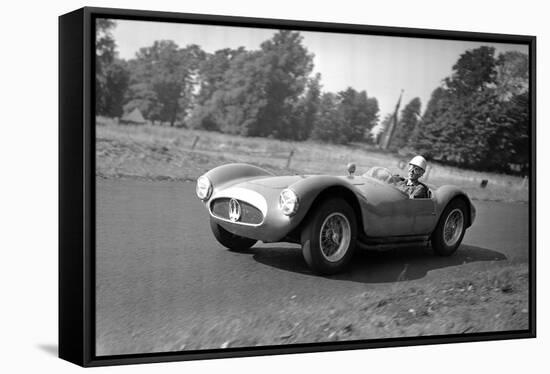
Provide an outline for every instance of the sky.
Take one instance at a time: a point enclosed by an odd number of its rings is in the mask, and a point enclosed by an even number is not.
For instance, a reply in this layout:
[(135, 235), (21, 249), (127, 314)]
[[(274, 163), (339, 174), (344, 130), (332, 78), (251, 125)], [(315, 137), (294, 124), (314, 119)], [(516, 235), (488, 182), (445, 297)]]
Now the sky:
[[(368, 97), (377, 97), (380, 109), (380, 120), (388, 113), (393, 112), (401, 91), (403, 90), (402, 108), (411, 100), (416, 97), (420, 98), (424, 110), (432, 91), (441, 84), (442, 80), (451, 74), (452, 67), (463, 52), (483, 45), (495, 47), (495, 56), (505, 51), (518, 51), (528, 54), (528, 46), (522, 45), (395, 37), (344, 34), (321, 32), (302, 32), (303, 44), (314, 56), (314, 73), (320, 73), (323, 92), (338, 92), (350, 87), (360, 91), (365, 90)], [(117, 45), (119, 57), (130, 60), (141, 47), (151, 46), (155, 40), (172, 40), (182, 47), (191, 44), (197, 44), (204, 50), (210, 53), (220, 49), (244, 47), (248, 50), (258, 49), (263, 41), (270, 39), (277, 30), (271, 29), (183, 24), (145, 21), (116, 20), (117, 24), (112, 33)]]

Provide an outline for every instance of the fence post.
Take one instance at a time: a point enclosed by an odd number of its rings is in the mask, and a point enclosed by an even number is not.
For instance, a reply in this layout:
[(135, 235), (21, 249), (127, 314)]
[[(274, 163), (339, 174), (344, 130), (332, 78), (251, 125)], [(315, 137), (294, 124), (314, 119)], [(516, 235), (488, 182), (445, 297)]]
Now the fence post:
[(197, 135), (194, 140), (191, 148), (193, 150), (198, 142), (200, 138), (198, 135)]
[(290, 168), (292, 158), (294, 154), (294, 150), (291, 150), (289, 154), (286, 167), (287, 169)]
[(529, 180), (527, 176), (524, 176), (523, 181), (522, 179), (521, 187), (519, 188), (524, 189), (528, 184), (528, 182)]

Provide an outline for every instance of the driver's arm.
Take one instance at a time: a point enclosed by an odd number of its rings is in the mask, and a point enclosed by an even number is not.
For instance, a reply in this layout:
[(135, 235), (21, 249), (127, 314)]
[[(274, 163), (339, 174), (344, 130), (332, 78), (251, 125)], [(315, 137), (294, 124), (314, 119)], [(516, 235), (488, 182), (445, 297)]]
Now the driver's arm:
[(390, 183), (394, 184), (405, 180), (406, 179), (397, 174), (393, 175), (392, 175), (388, 181), (388, 183)]

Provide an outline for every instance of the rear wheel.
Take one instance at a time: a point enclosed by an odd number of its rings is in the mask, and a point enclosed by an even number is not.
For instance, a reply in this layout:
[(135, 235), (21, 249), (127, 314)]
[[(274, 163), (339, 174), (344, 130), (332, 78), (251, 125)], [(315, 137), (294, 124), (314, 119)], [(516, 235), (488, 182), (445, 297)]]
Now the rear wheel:
[(445, 209), (432, 236), (431, 242), (434, 251), (437, 255), (446, 256), (453, 254), (460, 245), (466, 230), (467, 206), (465, 201), (461, 199), (453, 199)]
[(211, 229), (217, 241), (225, 247), (231, 250), (244, 250), (248, 249), (254, 245), (258, 240), (243, 237), (233, 234), (226, 230), (218, 224), (213, 220), (211, 218), (210, 223)]
[(357, 235), (357, 226), (355, 214), (350, 205), (344, 199), (331, 199), (323, 202), (313, 213), (309, 218), (301, 234), (302, 253), (306, 262), (313, 271), (320, 274), (333, 274), (342, 271), (348, 263), (354, 252)]

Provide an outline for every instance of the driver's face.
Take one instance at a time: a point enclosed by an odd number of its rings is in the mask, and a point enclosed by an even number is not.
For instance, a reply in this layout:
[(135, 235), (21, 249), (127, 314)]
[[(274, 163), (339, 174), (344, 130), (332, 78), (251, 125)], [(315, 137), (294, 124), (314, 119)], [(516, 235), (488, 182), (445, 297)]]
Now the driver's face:
[(418, 179), (423, 175), (424, 171), (423, 169), (417, 166), (409, 164), (408, 171), (408, 178), (414, 181)]

